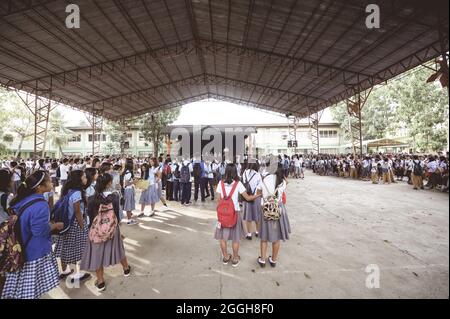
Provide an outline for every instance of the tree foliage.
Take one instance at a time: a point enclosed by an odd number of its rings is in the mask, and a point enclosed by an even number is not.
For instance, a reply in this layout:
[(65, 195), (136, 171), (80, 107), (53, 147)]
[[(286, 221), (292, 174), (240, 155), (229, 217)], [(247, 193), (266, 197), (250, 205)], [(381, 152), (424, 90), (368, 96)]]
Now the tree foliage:
[(140, 120), (140, 130), (143, 135), (145, 140), (153, 144), (153, 153), (155, 157), (159, 154), (159, 150), (164, 137), (163, 130), (177, 119), (180, 113), (180, 109), (178, 108), (163, 111), (156, 113), (148, 113), (142, 116)]
[[(420, 67), (398, 79), (390, 82), (386, 85), (382, 85), (374, 88), (362, 110), (362, 132), (364, 140), (381, 138), (393, 136), (400, 130), (404, 130), (411, 139), (411, 144), (416, 151), (433, 151), (442, 150), (447, 143), (448, 115), (448, 90), (441, 87), (439, 83), (425, 83), (433, 71), (424, 67)], [(331, 109), (334, 119), (340, 124), (342, 135), (346, 140), (350, 140), (349, 118), (345, 104), (341, 103)]]

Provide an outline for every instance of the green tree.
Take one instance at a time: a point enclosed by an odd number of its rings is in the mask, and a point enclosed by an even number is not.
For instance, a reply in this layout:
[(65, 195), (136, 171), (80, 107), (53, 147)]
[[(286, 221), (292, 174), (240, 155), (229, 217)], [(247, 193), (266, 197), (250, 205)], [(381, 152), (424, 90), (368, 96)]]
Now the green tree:
[(52, 141), (53, 145), (58, 148), (60, 157), (63, 153), (62, 148), (67, 145), (69, 138), (75, 133), (66, 127), (67, 123), (62, 113), (58, 110), (53, 110), (50, 114), (49, 123), (49, 127), (47, 135), (50, 141)]
[(109, 154), (118, 153), (123, 154), (125, 151), (125, 144), (128, 140), (127, 134), (132, 126), (138, 125), (138, 121), (134, 120), (129, 120), (125, 121), (117, 122), (109, 121), (105, 122), (105, 133), (107, 134), (109, 142), (104, 145), (104, 151)]
[(396, 113), (398, 122), (404, 123), (413, 142), (413, 147), (419, 151), (435, 151), (442, 150), (447, 143), (448, 117), (449, 104), (448, 103), (448, 89), (442, 88), (439, 82), (427, 83), (425, 82), (434, 71), (422, 67), (406, 76), (400, 81), (396, 81), (392, 82), (392, 87), (390, 91), (390, 98), (397, 104)]
[[(425, 83), (433, 71), (421, 66), (398, 79), (392, 81), (385, 85), (378, 86), (374, 88), (362, 110), (362, 134), (364, 140), (386, 137), (390, 135), (395, 135), (399, 129), (405, 129), (412, 141), (414, 148), (419, 151), (438, 150), (443, 149), (447, 142), (448, 114), (448, 91), (442, 88), (439, 83)], [(350, 120), (345, 103), (340, 103), (331, 109), (334, 119), (340, 124), (342, 135), (346, 140), (350, 140)]]
[(156, 113), (148, 113), (143, 116), (140, 121), (140, 130), (143, 135), (145, 140), (153, 144), (153, 152), (156, 157), (159, 153), (159, 150), (164, 138), (163, 130), (177, 119), (180, 113), (180, 109), (178, 108), (163, 111)]

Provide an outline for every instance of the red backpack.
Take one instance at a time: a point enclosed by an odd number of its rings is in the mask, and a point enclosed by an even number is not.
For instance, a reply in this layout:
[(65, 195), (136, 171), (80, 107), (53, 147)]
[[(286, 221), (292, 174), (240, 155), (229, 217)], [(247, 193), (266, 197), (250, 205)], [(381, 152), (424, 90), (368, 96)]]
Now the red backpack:
[(232, 196), (239, 182), (235, 181), (231, 190), (227, 196), (225, 189), (224, 183), (225, 182), (221, 181), (222, 193), (222, 198), (218, 201), (217, 210), (217, 216), (218, 220), (222, 227), (227, 228), (231, 228), (235, 226), (237, 222), (237, 215), (233, 201)]

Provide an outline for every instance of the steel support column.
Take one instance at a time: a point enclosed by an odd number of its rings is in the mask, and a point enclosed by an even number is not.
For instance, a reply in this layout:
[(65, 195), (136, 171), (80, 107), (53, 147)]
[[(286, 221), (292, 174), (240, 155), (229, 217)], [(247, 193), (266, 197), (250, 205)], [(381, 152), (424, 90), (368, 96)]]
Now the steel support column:
[[(103, 110), (95, 109), (93, 108), (91, 113), (87, 114), (86, 116), (89, 123), (92, 129), (92, 155), (98, 155), (100, 154), (101, 146), (101, 140), (102, 136), (101, 136), (103, 125)], [(98, 133), (98, 138), (97, 136)]]
[(373, 88), (371, 88), (363, 92), (359, 92), (351, 98), (346, 98), (347, 110), (349, 117), (349, 125), (351, 140), (353, 154), (362, 156), (363, 152), (363, 148), (362, 125), (362, 114), (361, 112)]
[(319, 128), (319, 122), (321, 117), (323, 113), (323, 109), (322, 111), (318, 111), (317, 109), (313, 109), (309, 108), (309, 117), (308, 115), (310, 132), (311, 135), (312, 149), (313, 154), (319, 154), (320, 152), (320, 147)]
[(33, 93), (26, 93), (25, 98), (23, 98), (22, 94), (17, 90), (15, 91), (16, 93), (33, 115), (34, 119), (34, 150), (33, 158), (36, 159), (39, 157), (41, 158), (45, 156), (45, 151), (47, 140), (47, 136), (49, 117), (51, 109), (51, 89), (40, 90), (36, 83), (36, 87)]
[(297, 152), (298, 145), (297, 134), (297, 129), (299, 121), (299, 118), (294, 116), (288, 116), (288, 148), (290, 148), (294, 150), (294, 154), (298, 153)]

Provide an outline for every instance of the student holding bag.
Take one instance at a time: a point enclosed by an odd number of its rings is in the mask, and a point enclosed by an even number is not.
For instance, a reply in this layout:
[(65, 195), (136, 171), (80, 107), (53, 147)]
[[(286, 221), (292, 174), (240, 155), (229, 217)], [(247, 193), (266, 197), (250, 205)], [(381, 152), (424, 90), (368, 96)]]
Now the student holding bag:
[(261, 221), (259, 229), (260, 247), (261, 254), (257, 261), (261, 267), (265, 267), (266, 263), (268, 242), (272, 243), (272, 254), (269, 258), (269, 262), (272, 267), (275, 267), (277, 263), (281, 240), (285, 241), (289, 239), (289, 235), (291, 231), (289, 220), (285, 206), (282, 200), (282, 195), (286, 188), (286, 182), (284, 178), (284, 172), (282, 166), (279, 164), (275, 174), (269, 174), (263, 178), (258, 188), (257, 194), (262, 195), (262, 211), (263, 215)]
[(120, 233), (119, 223), (120, 217), (120, 200), (119, 196), (116, 192), (112, 192), (113, 177), (110, 174), (106, 173), (98, 177), (96, 185), (94, 198), (90, 202), (87, 210), (89, 217), (92, 222), (90, 228), (89, 235), (80, 266), (81, 270), (92, 271), (96, 271), (97, 279), (95, 285), (99, 291), (104, 291), (106, 288), (104, 276), (104, 267), (106, 267), (118, 264), (122, 264), (124, 276), (129, 277), (131, 270), (126, 259), (124, 245)]
[[(243, 196), (245, 200), (250, 201), (257, 199), (261, 195), (248, 195), (244, 186), (239, 180), (236, 166), (232, 164), (228, 164), (226, 168), (224, 177), (218, 185), (216, 191), (220, 195), (217, 207), (218, 220), (215, 231), (214, 238), (220, 241), (220, 246), (223, 258), (222, 260), (225, 265), (231, 261), (233, 267), (237, 267), (240, 262), (239, 249), (239, 241), (245, 236), (238, 198), (239, 194)], [(232, 245), (233, 255), (229, 254), (227, 248), (227, 241), (232, 241)]]

